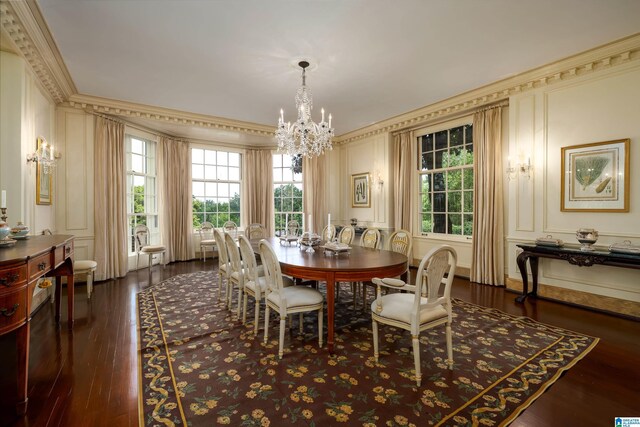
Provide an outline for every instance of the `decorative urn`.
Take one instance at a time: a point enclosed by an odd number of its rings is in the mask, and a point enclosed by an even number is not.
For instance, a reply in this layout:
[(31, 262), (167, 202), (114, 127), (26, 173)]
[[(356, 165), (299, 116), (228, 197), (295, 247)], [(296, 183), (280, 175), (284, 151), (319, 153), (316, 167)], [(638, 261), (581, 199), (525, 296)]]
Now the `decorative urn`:
[(23, 222), (19, 221), (17, 225), (10, 230), (11, 232), (12, 237), (16, 237), (21, 238), (26, 236), (29, 232), (30, 231), (28, 226), (24, 225)]
[(4, 221), (0, 220), (0, 240), (3, 240), (8, 239), (8, 235), (11, 233), (11, 229), (8, 224)]
[(594, 250), (592, 246), (597, 240), (599, 235), (597, 230), (590, 228), (581, 228), (576, 231), (576, 238), (581, 244), (580, 251), (592, 251)]

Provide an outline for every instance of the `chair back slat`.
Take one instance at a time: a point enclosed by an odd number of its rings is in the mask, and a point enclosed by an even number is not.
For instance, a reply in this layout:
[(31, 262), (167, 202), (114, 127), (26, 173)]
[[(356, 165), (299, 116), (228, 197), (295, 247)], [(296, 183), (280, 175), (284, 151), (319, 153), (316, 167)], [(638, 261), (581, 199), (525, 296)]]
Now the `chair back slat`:
[(416, 287), (415, 296), (415, 301), (416, 305), (420, 304), (421, 297), (427, 297), (427, 305), (432, 305), (438, 303), (440, 298), (444, 298), (447, 304), (450, 298), (450, 293), (457, 264), (457, 255), (455, 251), (451, 246), (445, 245), (433, 249), (423, 258), (419, 266), (416, 278), (416, 284), (420, 283), (422, 286)]
[(340, 232), (338, 239), (340, 243), (351, 245), (353, 241), (355, 233), (354, 228), (351, 226), (345, 226)]
[(321, 240), (327, 241), (328, 242), (333, 240), (336, 235), (336, 230), (335, 226), (332, 225), (328, 225), (323, 228), (321, 236)]
[(257, 281), (257, 264), (254, 251), (248, 238), (244, 236), (240, 236), (239, 239), (240, 252), (242, 257), (242, 262), (248, 277), (249, 281)]
[(228, 254), (224, 237), (221, 231), (217, 230), (214, 230), (214, 235), (216, 242), (216, 246), (218, 247), (218, 251), (219, 265), (226, 265), (229, 263)]
[(245, 233), (250, 240), (266, 238), (267, 237), (266, 232), (266, 228), (261, 224), (257, 223), (253, 223), (248, 226), (246, 233)]
[(208, 222), (203, 222), (198, 230), (199, 232), (201, 241), (214, 239), (214, 237), (213, 233), (214, 227), (212, 223)]
[(367, 248), (377, 249), (380, 241), (380, 231), (376, 228), (367, 228), (363, 233), (361, 237), (361, 241), (360, 246)]
[(231, 221), (226, 221), (223, 225), (222, 230), (226, 233), (231, 234), (232, 238), (237, 238), (238, 235), (237, 230), (237, 225), (235, 222)]
[(241, 272), (241, 262), (239, 249), (233, 237), (229, 233), (225, 233), (224, 237), (228, 255), (229, 255), (229, 261), (232, 271), (237, 272)]
[(280, 294), (281, 302), (281, 307), (286, 307), (286, 302), (281, 292), (284, 287), (283, 284), (281, 269), (277, 256), (269, 243), (265, 240), (261, 240), (259, 244), (259, 249), (263, 266), (265, 271), (265, 277), (268, 284), (268, 288), (267, 292), (277, 292)]
[(400, 253), (410, 258), (412, 249), (412, 238), (410, 233), (406, 230), (401, 229), (396, 231), (390, 236), (389, 241), (389, 250), (398, 253)]

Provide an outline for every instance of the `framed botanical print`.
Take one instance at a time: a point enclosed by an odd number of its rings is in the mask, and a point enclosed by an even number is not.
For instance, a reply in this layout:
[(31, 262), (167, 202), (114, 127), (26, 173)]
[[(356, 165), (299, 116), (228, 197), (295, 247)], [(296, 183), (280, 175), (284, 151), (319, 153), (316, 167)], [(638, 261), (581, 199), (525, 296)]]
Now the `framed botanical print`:
[[(36, 205), (51, 205), (52, 199), (52, 177), (50, 168), (45, 168), (38, 160), (37, 164), (36, 185)], [(43, 157), (48, 157), (52, 154), (47, 151), (52, 149), (47, 143), (45, 139), (41, 137), (38, 137), (37, 142), (37, 152)]]
[(352, 207), (370, 207), (370, 196), (369, 173), (362, 173), (360, 174), (353, 174), (351, 177), (351, 182), (352, 186), (351, 190), (352, 194)]
[(568, 212), (574, 211), (593, 212), (629, 212), (629, 188), (630, 184), (629, 157), (630, 139), (625, 139), (564, 147), (561, 148), (562, 177), (561, 198), (561, 210)]

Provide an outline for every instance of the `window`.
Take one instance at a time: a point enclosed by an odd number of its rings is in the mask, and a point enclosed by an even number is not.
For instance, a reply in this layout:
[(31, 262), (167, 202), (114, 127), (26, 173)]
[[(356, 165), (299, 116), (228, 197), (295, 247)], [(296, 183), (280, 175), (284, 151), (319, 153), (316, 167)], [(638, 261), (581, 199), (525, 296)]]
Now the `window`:
[(144, 224), (150, 229), (150, 242), (159, 242), (156, 183), (156, 142), (132, 136), (126, 134), (126, 163), (127, 185), (127, 211), (129, 227), (129, 254), (135, 253), (134, 229), (137, 225)]
[(417, 138), (418, 150), (418, 157), (421, 234), (438, 233), (453, 235), (471, 236), (473, 224), (473, 155), (472, 124), (464, 125), (422, 135)]
[(292, 166), (293, 157), (285, 154), (273, 154), (274, 203), (275, 225), (276, 235), (283, 233), (286, 227), (286, 221), (297, 220), (301, 227), (303, 223), (303, 195), (302, 172), (297, 169), (294, 173)]
[(204, 221), (212, 223), (214, 227), (222, 227), (225, 222), (230, 220), (239, 225), (241, 224), (240, 209), (241, 183), (241, 161), (239, 153), (206, 149), (192, 148), (192, 187), (193, 209), (193, 228), (199, 228)]

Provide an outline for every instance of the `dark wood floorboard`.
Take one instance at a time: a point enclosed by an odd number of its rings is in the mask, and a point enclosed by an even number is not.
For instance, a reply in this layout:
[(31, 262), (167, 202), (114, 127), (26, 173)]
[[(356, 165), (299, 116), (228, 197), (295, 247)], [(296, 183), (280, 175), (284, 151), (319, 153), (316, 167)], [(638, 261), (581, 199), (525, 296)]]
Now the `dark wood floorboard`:
[[(14, 415), (15, 385), (15, 353), (14, 334), (9, 334), (0, 338), (0, 426), (134, 426), (138, 424), (138, 391), (136, 293), (152, 284), (178, 274), (212, 269), (213, 260), (174, 263), (164, 268), (154, 267), (150, 275), (147, 270), (130, 273), (123, 279), (96, 283), (91, 301), (87, 301), (84, 285), (76, 287), (76, 319), (73, 331), (68, 330), (66, 320), (55, 326), (53, 306), (47, 302), (34, 316), (31, 323), (31, 343), (29, 373), (29, 403), (27, 416), (18, 418)], [(602, 340), (594, 350), (572, 368), (513, 422), (512, 426), (599, 426), (614, 425), (614, 416), (640, 417), (640, 322), (544, 300), (530, 300), (522, 305), (514, 303), (515, 294), (500, 288), (471, 284), (467, 280), (456, 279), (452, 295), (457, 298), (598, 337)], [(63, 292), (63, 308), (62, 319), (66, 319), (66, 296)]]

